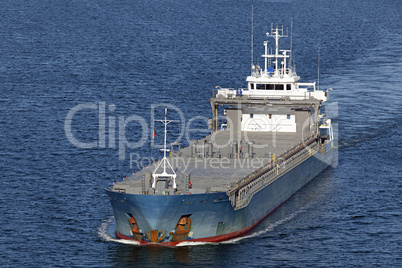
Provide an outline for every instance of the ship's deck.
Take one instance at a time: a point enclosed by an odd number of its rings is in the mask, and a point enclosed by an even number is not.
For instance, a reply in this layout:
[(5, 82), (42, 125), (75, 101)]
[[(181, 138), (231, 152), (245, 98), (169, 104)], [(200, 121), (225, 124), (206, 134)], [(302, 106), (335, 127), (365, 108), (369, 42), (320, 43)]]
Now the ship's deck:
[[(193, 194), (209, 192), (227, 191), (229, 185), (237, 181), (257, 169), (266, 164), (272, 159), (272, 155), (278, 156), (291, 148), (301, 142), (302, 138), (295, 133), (250, 132), (242, 132), (238, 134), (232, 132), (232, 138), (230, 131), (225, 130), (216, 132), (202, 140), (196, 141), (196, 145), (190, 146), (174, 153), (168, 159), (177, 174), (176, 180), (178, 192), (185, 193), (184, 187), (186, 175), (190, 174), (190, 180), (193, 187), (188, 191)], [(161, 160), (145, 168), (120, 182), (115, 183), (112, 190), (121, 191), (134, 194), (141, 194), (144, 190), (149, 194), (174, 194), (172, 187), (163, 191), (150, 189), (151, 181), (151, 174)], [(236, 147), (234, 144), (238, 143), (241, 139), (240, 147)], [(252, 141), (252, 152), (248, 141)], [(158, 173), (162, 173), (162, 167), (159, 167)], [(145, 180), (142, 184), (142, 178), (145, 173)], [(210, 145), (212, 140), (215, 145)]]

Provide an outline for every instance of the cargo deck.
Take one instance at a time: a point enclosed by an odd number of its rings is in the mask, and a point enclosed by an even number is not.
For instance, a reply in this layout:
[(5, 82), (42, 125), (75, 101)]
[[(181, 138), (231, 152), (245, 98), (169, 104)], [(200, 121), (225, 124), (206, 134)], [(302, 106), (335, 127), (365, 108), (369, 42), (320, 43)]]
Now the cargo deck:
[[(191, 174), (190, 180), (192, 185), (191, 194), (211, 192), (227, 191), (229, 185), (235, 182), (271, 161), (273, 155), (278, 156), (284, 153), (288, 150), (296, 145), (301, 141), (295, 133), (244, 132), (242, 132), (239, 140), (242, 140), (240, 148), (233, 149), (233, 143), (229, 144), (230, 132), (223, 130), (216, 133), (194, 143), (188, 147), (173, 153), (168, 159), (177, 175), (176, 181), (178, 185), (179, 193), (184, 193), (184, 188), (185, 175)], [(142, 194), (144, 189), (149, 194), (155, 194), (151, 191), (149, 191), (151, 174), (161, 160), (126, 178), (122, 181), (114, 184), (113, 190), (122, 191), (133, 194)], [(215, 142), (215, 146), (211, 147), (210, 142), (212, 137)], [(144, 188), (142, 185), (143, 176), (146, 176)], [(174, 192), (165, 190), (165, 194), (174, 194)], [(250, 140), (254, 143), (250, 145), (245, 140)]]

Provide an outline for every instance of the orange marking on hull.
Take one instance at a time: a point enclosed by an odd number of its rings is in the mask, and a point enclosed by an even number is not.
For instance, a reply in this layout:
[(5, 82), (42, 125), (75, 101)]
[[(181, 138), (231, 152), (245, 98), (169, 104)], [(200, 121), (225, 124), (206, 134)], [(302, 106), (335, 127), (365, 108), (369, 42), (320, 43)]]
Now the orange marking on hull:
[(158, 235), (159, 231), (158, 233), (158, 230), (154, 230), (150, 231), (151, 238), (150, 241), (153, 242), (159, 242)]

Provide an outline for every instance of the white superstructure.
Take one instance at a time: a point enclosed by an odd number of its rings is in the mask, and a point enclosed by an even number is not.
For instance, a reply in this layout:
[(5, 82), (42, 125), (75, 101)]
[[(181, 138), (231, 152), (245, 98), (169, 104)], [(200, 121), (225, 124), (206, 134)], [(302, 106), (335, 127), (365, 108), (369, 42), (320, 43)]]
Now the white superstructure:
[(268, 48), (269, 41), (264, 41), (265, 53), (262, 57), (264, 58), (264, 68), (262, 68), (258, 65), (252, 65), (251, 75), (247, 77), (248, 87), (246, 88), (236, 90), (232, 88), (219, 88), (217, 92), (217, 98), (219, 95), (225, 98), (234, 98), (237, 96), (247, 96), (253, 98), (285, 99), (290, 100), (301, 100), (308, 99), (312, 97), (316, 99), (324, 102), (328, 100), (327, 92), (317, 90), (316, 83), (303, 83), (299, 82), (300, 78), (291, 66), (289, 59), (291, 54), (291, 50), (279, 50), (279, 39), (288, 36), (283, 34), (283, 26), (280, 28), (271, 26), (271, 33), (265, 34), (275, 40), (275, 47), (274, 51)]

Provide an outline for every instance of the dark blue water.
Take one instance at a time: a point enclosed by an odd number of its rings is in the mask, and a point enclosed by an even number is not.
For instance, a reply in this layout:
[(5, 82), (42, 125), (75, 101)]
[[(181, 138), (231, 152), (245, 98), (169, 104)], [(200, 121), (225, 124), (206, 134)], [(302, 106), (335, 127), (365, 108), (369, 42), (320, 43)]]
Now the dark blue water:
[[(103, 190), (117, 180), (136, 171), (136, 166), (130, 167), (129, 154), (134, 152), (145, 158), (152, 154), (147, 144), (137, 149), (127, 148), (120, 161), (118, 117), (141, 116), (151, 129), (151, 104), (168, 103), (179, 107), (187, 120), (197, 115), (211, 116), (209, 99), (215, 86), (243, 87), (250, 70), (250, 41), (251, 1), (37, 1), (7, 0), (2, 2), (0, 10), (0, 177), (0, 266), (68, 267), (79, 266), (103, 267), (154, 266), (325, 266), (330, 267), (371, 266), (396, 267), (402, 263), (401, 109), (402, 99), (402, 22), (400, 1), (342, 1), (254, 1), (254, 55), (263, 54), (262, 40), (271, 23), (289, 25), (293, 17), (293, 49), (298, 73), (305, 82), (317, 80), (317, 55), (320, 50), (320, 88), (332, 87), (331, 104), (327, 110), (339, 128), (339, 161), (288, 201), (245, 238), (219, 244), (185, 246), (176, 248), (154, 247), (141, 247), (114, 241), (112, 211)], [(108, 131), (95, 148), (79, 148), (71, 144), (65, 133), (65, 119), (69, 111), (78, 104), (90, 103), (99, 108), (104, 101), (106, 109), (105, 116), (115, 118), (115, 131)], [(71, 131), (79, 141), (89, 143), (99, 140), (98, 110), (87, 109), (75, 114)], [(127, 141), (134, 143), (141, 139), (140, 122), (131, 122), (126, 128)]]

